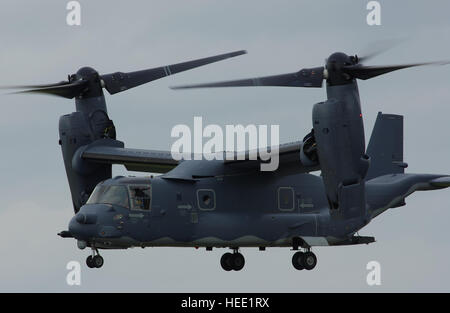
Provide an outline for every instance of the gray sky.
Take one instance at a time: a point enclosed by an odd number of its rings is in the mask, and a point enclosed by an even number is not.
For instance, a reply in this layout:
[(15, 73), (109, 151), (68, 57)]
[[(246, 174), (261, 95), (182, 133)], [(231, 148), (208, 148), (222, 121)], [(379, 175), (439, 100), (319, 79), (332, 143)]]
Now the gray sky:
[[(171, 77), (107, 98), (109, 112), (116, 125), (119, 139), (134, 148), (169, 149), (173, 141), (169, 132), (175, 124), (193, 124), (193, 116), (203, 116), (204, 124), (279, 124), (281, 143), (302, 138), (310, 130), (312, 105), (326, 98), (325, 89), (275, 88), (249, 88), (173, 91), (166, 87), (173, 85), (292, 72), (303, 67), (321, 66), (331, 52), (362, 53), (375, 41), (397, 38), (409, 39), (373, 60), (370, 64), (388, 64), (450, 59), (450, 4), (447, 0), (423, 1), (382, 1), (382, 26), (367, 26), (366, 21), (366, 1), (282, 1), (253, 0), (239, 1), (188, 0), (111, 2), (82, 0), (82, 27), (66, 26), (66, 1), (56, 0), (28, 1), (22, 0), (2, 0), (0, 12), (0, 85), (58, 82), (84, 65), (92, 66), (102, 73), (137, 70), (246, 48), (249, 54)], [(83, 264), (88, 251), (77, 250), (75, 240), (58, 238), (56, 232), (66, 229), (73, 212), (58, 141), (58, 117), (74, 110), (73, 101), (45, 96), (21, 96), (1, 95), (0, 134), (2, 149), (0, 192), (0, 241), (3, 256), (0, 262), (0, 291), (78, 291), (293, 292), (316, 291), (450, 291), (449, 190), (417, 193), (407, 199), (407, 207), (391, 210), (373, 221), (359, 234), (375, 236), (378, 242), (368, 246), (316, 248), (318, 267), (310, 272), (293, 270), (290, 250), (277, 248), (260, 253), (257, 249), (243, 249), (247, 264), (243, 271), (227, 273), (220, 268), (219, 261), (223, 249), (210, 252), (185, 248), (155, 248), (102, 252), (106, 262), (102, 270), (88, 270)], [(450, 67), (431, 67), (405, 70), (359, 83), (368, 138), (378, 111), (405, 115), (405, 161), (409, 163), (408, 172), (450, 174), (448, 135), (449, 131)], [(66, 263), (72, 260), (82, 262), (82, 285), (77, 287), (66, 286)], [(382, 286), (370, 287), (366, 285), (366, 264), (372, 260), (380, 261), (382, 268)], [(114, 174), (126, 173), (121, 167), (114, 167)]]

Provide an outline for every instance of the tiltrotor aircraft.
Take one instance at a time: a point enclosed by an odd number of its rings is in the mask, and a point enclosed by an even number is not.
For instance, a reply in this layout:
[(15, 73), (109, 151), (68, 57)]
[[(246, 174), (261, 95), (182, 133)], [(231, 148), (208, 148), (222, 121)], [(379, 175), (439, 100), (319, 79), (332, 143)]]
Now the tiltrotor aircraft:
[[(324, 67), (304, 69), (293, 73), (260, 78), (199, 85), (183, 86), (176, 88), (253, 86), (321, 87), (326, 79), (327, 100), (314, 105), (312, 116), (312, 130), (302, 141), (281, 145), (279, 149), (279, 168), (271, 172), (260, 171), (262, 158), (239, 160), (175, 160), (169, 151), (146, 150), (125, 148), (123, 142), (117, 140), (114, 124), (109, 118), (102, 88), (114, 94), (165, 76), (243, 53), (238, 52), (214, 57), (137, 72), (100, 75), (92, 68), (82, 68), (67, 81), (51, 85), (35, 86), (20, 86), (27, 92), (45, 93), (75, 99), (76, 112), (61, 117), (59, 123), (60, 143), (72, 197), (75, 215), (69, 223), (68, 230), (58, 233), (63, 238), (75, 238), (80, 249), (91, 247), (92, 253), (85, 261), (90, 268), (100, 268), (104, 262), (98, 249), (119, 249), (162, 246), (181, 247), (230, 248), (233, 253), (224, 253), (220, 263), (225, 271), (242, 270), (245, 260), (239, 249), (243, 247), (256, 247), (263, 250), (269, 247), (290, 247), (296, 251), (292, 258), (293, 268), (311, 270), (316, 266), (317, 258), (310, 249), (315, 246), (327, 246), (369, 244), (376, 240), (372, 237), (358, 236), (357, 232), (377, 216), (389, 209), (405, 205), (405, 198), (415, 191), (440, 189), (450, 187), (450, 176), (441, 174), (405, 174), (406, 165), (403, 160), (403, 116), (379, 113), (366, 151), (357, 79), (368, 79), (393, 71), (415, 66), (440, 63), (427, 63), (391, 66), (366, 66), (360, 63), (368, 59), (336, 52), (328, 58)], [(129, 170), (163, 174), (155, 177), (112, 177), (112, 164), (122, 164)], [(320, 169), (321, 176), (309, 174)]]

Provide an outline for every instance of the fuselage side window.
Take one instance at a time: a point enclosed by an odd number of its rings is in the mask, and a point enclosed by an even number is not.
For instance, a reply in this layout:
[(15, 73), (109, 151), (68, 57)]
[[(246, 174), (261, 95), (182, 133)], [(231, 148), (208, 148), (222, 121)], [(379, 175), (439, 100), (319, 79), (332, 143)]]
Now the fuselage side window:
[(291, 187), (279, 187), (277, 192), (278, 202), (278, 209), (282, 211), (293, 211), (294, 209), (295, 197), (294, 193), (294, 189)]

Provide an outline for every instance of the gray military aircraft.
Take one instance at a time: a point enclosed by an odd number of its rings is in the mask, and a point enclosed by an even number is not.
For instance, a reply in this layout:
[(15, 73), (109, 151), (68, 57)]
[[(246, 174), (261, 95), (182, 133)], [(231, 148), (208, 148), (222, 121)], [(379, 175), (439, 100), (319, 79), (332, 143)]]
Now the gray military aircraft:
[[(114, 124), (108, 117), (103, 87), (113, 94), (177, 72), (243, 53), (238, 52), (230, 54), (138, 72), (100, 75), (92, 68), (82, 68), (65, 82), (40, 86), (23, 86), (31, 89), (23, 91), (51, 94), (68, 98), (75, 98), (76, 112), (61, 117), (59, 124), (60, 143), (72, 197), (75, 214), (66, 230), (58, 234), (65, 238), (75, 238), (80, 249), (90, 247), (93, 253), (85, 260), (89, 268), (100, 268), (104, 262), (98, 249), (119, 249), (162, 246), (179, 247), (230, 248), (233, 253), (224, 253), (220, 263), (223, 269), (239, 271), (244, 267), (245, 260), (239, 249), (243, 247), (256, 247), (263, 250), (269, 247), (290, 247), (296, 251), (292, 258), (293, 268), (311, 270), (317, 265), (317, 258), (310, 249), (315, 246), (327, 246), (369, 244), (376, 240), (372, 237), (358, 236), (357, 232), (377, 216), (389, 209), (405, 205), (405, 198), (415, 191), (442, 189), (450, 186), (450, 175), (406, 174), (403, 158), (403, 116), (379, 113), (366, 151), (357, 79), (369, 79), (389, 72), (414, 66), (443, 63), (427, 63), (391, 66), (365, 66), (360, 62), (367, 59), (335, 52), (328, 58), (325, 66), (301, 70), (293, 73), (260, 78), (180, 87), (175, 88), (253, 86), (320, 87), (326, 79), (327, 100), (314, 105), (312, 116), (313, 129), (303, 140), (279, 146), (279, 168), (272, 172), (259, 171), (263, 158), (239, 160), (175, 160), (169, 151), (146, 150), (125, 148), (123, 142), (117, 140)], [(122, 164), (129, 170), (163, 174), (155, 177), (112, 177), (112, 164)], [(309, 174), (320, 169), (321, 176)]]

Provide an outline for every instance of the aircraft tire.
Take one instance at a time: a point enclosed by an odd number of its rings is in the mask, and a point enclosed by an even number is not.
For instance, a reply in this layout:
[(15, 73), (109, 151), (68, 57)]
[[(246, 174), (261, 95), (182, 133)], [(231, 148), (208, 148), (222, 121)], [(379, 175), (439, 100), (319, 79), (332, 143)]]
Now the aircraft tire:
[(94, 265), (92, 256), (88, 256), (86, 260), (86, 264), (89, 268), (93, 268), (95, 267)]
[(299, 251), (295, 253), (292, 258), (292, 264), (295, 269), (299, 270), (303, 270), (304, 268), (303, 261), (304, 253), (300, 251)]
[(310, 252), (306, 252), (303, 257), (302, 261), (303, 265), (306, 270), (310, 270), (314, 269), (317, 264), (317, 258), (314, 253)]
[(234, 256), (230, 253), (224, 253), (221, 258), (220, 263), (222, 267), (225, 271), (231, 271), (233, 269), (231, 265), (231, 258)]
[(92, 262), (95, 268), (100, 268), (102, 267), (104, 263), (104, 259), (100, 255), (96, 255), (92, 260)]
[(242, 270), (245, 264), (245, 260), (244, 256), (240, 253), (234, 253), (231, 258), (230, 261), (231, 265), (233, 270), (238, 271)]

